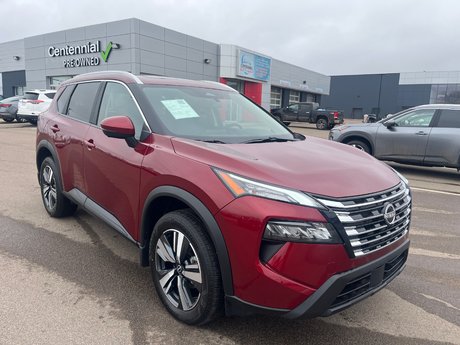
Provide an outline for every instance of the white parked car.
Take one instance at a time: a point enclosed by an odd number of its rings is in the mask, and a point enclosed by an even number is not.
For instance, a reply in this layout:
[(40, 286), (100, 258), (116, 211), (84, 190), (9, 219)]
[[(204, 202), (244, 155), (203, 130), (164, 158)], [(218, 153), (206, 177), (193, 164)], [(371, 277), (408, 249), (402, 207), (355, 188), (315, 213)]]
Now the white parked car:
[(33, 124), (36, 124), (38, 119), (38, 115), (48, 109), (56, 93), (55, 90), (38, 89), (25, 92), (23, 99), (19, 100), (17, 118), (25, 120)]

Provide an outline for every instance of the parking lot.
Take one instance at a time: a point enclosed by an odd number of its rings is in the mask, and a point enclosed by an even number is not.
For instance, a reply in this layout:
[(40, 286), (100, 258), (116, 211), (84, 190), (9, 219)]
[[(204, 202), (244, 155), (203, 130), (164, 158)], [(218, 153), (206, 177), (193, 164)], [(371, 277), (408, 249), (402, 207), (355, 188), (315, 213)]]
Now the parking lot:
[[(390, 164), (407, 177), (411, 184), (414, 202), (411, 230), (411, 249), (406, 269), (389, 286), (370, 298), (332, 317), (309, 320), (289, 320), (269, 317), (223, 318), (203, 328), (190, 327), (178, 322), (167, 313), (155, 293), (148, 268), (138, 267), (138, 249), (100, 221), (80, 210), (75, 217), (64, 219), (53, 219), (48, 216), (42, 205), (35, 167), (35, 127), (25, 124), (0, 122), (0, 303), (0, 344), (275, 344), (460, 344), (460, 189), (460, 173), (453, 169), (415, 167), (396, 164)], [(320, 131), (306, 125), (292, 129), (303, 134), (327, 138), (328, 131)]]

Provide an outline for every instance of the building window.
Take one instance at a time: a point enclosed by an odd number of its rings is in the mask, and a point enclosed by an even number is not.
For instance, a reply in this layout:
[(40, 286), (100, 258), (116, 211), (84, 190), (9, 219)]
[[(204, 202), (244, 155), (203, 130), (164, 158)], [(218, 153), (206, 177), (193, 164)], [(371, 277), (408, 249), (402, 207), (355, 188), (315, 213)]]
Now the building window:
[(306, 102), (317, 102), (316, 96), (315, 94), (307, 93), (306, 98)]
[(13, 89), (13, 93), (16, 97), (16, 95), (20, 96), (24, 95), (24, 87), (22, 86), (14, 86)]
[(276, 108), (280, 108), (281, 106), (281, 88), (275, 87), (271, 87), (270, 100), (270, 107), (271, 109)]
[(238, 91), (240, 93), (244, 94), (244, 81), (236, 79), (227, 79), (226, 84), (227, 85)]
[(299, 103), (300, 101), (300, 92), (298, 91), (290, 90), (289, 97), (289, 103)]
[(435, 84), (431, 86), (430, 103), (433, 104), (442, 104), (446, 103), (451, 104), (460, 104), (460, 84)]
[(49, 88), (53, 90), (55, 90), (59, 87), (61, 83), (73, 77), (71, 76), (52, 76), (54, 77), (49, 77)]

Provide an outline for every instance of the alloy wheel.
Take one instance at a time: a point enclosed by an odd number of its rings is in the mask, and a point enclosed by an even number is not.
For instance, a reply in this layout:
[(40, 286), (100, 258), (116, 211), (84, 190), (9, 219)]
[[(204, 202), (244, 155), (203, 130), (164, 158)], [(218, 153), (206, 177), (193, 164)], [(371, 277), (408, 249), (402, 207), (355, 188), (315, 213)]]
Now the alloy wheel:
[(195, 250), (187, 237), (180, 231), (173, 229), (168, 229), (161, 235), (156, 244), (155, 255), (156, 270), (159, 276), (159, 283), (166, 297), (173, 306), (181, 310), (186, 311), (193, 309), (197, 304), (200, 298), (202, 290), (202, 276), (200, 264)]
[(46, 206), (48, 210), (52, 210), (56, 207), (57, 199), (56, 184), (56, 180), (52, 168), (48, 165), (46, 165), (42, 173), (42, 188), (43, 198), (45, 202), (45, 206)]

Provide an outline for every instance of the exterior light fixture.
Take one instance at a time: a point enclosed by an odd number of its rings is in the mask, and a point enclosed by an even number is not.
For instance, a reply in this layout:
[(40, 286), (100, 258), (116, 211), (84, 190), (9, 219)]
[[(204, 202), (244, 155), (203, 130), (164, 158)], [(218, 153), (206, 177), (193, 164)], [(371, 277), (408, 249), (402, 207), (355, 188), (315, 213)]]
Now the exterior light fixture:
[(213, 61), (209, 58), (205, 58), (207, 59), (204, 59), (204, 63), (207, 64), (209, 64)]
[(120, 49), (120, 44), (116, 43), (112, 43), (112, 48), (115, 49)]
[(16, 61), (20, 60), (20, 56), (13, 56), (13, 60), (17, 60)]

